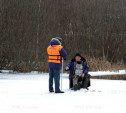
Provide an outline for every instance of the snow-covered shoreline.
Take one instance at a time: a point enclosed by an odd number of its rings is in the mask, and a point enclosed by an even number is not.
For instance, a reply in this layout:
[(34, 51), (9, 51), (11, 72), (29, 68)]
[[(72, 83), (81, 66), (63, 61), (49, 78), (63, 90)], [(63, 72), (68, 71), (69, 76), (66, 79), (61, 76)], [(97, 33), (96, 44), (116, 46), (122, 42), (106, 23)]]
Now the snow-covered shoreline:
[(120, 70), (116, 72), (114, 71), (101, 71), (93, 72), (89, 72), (89, 74), (93, 75), (91, 76), (96, 76), (101, 75), (99, 76), (106, 75), (119, 75), (126, 74), (126, 70)]
[[(117, 71), (98, 71), (94, 72), (90, 72), (88, 73), (92, 75), (90, 76), (97, 76), (100, 75), (100, 76), (104, 75), (102, 76), (107, 75), (119, 75), (126, 74), (126, 70), (121, 70)], [(37, 72), (39, 71), (34, 71), (27, 73), (22, 73), (14, 72), (11, 70), (1, 70), (2, 74), (1, 72), (0, 75), (3, 74), (17, 74), (21, 75), (19, 74), (23, 75), (21, 74), (30, 75), (38, 75), (47, 74), (49, 73)], [(64, 73), (63, 76), (69, 75), (68, 74), (68, 73)]]

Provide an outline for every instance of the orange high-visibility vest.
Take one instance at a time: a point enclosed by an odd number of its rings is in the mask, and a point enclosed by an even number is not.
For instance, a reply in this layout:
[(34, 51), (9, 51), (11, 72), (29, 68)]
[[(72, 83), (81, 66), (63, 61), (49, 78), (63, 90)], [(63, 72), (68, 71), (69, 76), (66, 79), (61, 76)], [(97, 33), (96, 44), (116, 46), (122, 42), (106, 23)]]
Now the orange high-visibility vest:
[(60, 45), (51, 45), (47, 48), (48, 58), (49, 56), (48, 62), (57, 63), (61, 63), (62, 58), (59, 52), (63, 47)]

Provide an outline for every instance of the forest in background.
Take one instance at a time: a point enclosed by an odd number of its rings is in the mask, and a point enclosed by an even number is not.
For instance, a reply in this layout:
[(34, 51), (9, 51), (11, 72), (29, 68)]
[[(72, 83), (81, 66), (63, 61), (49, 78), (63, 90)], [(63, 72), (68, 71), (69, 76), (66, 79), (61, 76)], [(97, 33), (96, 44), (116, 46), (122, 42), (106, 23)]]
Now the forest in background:
[(51, 39), (57, 36), (63, 38), (63, 46), (68, 54), (68, 58), (64, 65), (78, 52), (87, 59), (91, 71), (102, 70), (111, 70), (126, 69), (126, 0), (0, 0), (0, 69), (6, 69), (23, 72), (36, 71), (48, 72), (48, 58), (46, 50), (49, 44)]

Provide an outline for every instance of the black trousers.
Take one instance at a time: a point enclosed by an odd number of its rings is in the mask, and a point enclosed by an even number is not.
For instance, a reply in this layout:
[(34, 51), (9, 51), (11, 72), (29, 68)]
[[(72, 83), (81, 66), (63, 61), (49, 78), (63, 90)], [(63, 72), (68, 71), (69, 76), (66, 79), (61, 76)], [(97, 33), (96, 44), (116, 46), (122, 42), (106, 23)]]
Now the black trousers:
[(73, 88), (73, 80), (76, 76), (78, 80), (78, 84), (80, 82), (82, 82), (82, 85), (86, 84), (84, 83), (88, 81), (88, 83), (86, 87), (92, 86), (91, 85), (90, 79), (91, 75), (90, 74), (86, 74), (83, 79), (82, 77), (77, 75), (73, 75), (71, 79), (70, 80), (70, 88)]

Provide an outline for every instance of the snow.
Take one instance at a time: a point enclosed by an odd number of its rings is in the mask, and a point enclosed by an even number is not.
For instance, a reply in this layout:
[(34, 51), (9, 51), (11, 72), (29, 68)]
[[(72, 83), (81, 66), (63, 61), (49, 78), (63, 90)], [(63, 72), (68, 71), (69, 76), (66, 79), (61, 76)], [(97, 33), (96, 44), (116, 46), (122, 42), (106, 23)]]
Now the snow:
[(102, 75), (100, 76), (104, 75), (102, 76), (107, 75), (117, 75), (126, 74), (126, 70), (121, 70), (117, 71), (101, 71), (93, 72), (89, 72), (89, 74), (93, 75), (91, 76), (95, 76)]
[[(126, 81), (119, 80), (103, 80), (91, 79), (91, 86), (89, 91), (82, 89), (78, 91), (73, 91), (69, 90), (69, 82), (68, 77), (67, 79), (68, 74), (64, 74), (63, 77), (63, 90), (66, 92), (63, 94), (48, 93), (48, 73), (38, 73), (34, 72), (36, 73), (29, 73), (25, 74), (23, 73), (15, 74), (1, 73), (0, 76), (0, 113), (85, 113), (110, 113), (112, 112), (117, 113), (122, 112), (120, 113), (125, 113), (126, 111)], [(96, 74), (100, 73), (98, 72), (99, 73), (94, 73)]]
[[(106, 71), (102, 71), (90, 72), (88, 73), (91, 74), (93, 76), (102, 75), (100, 76), (105, 75), (117, 75), (126, 74), (126, 70), (112, 71), (108, 71), (110, 70)], [(11, 73), (15, 73), (16, 75), (16, 72), (14, 72), (11, 70), (1, 70), (1, 72), (5, 74), (6, 72), (6, 74)], [(29, 74), (30, 75), (43, 74), (37, 71), (33, 71), (29, 73), (26, 74), (28, 75)], [(25, 74), (25, 73), (24, 72), (24, 74)], [(66, 74), (65, 75), (66, 77)]]

